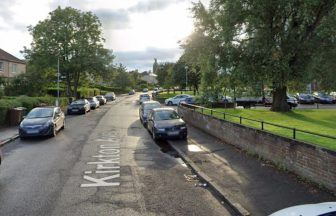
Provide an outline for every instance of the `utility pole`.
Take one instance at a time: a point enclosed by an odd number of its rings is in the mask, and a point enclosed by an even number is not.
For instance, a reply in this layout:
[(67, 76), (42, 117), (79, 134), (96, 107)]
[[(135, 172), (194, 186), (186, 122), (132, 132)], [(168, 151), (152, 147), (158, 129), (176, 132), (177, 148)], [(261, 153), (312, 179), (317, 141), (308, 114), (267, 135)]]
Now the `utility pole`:
[(57, 95), (56, 106), (59, 106), (59, 101), (60, 93), (59, 88), (60, 88), (59, 84), (60, 78), (59, 63), (59, 58), (58, 56), (57, 69)]
[(186, 92), (187, 90), (188, 82), (188, 78), (187, 74), (188, 70), (188, 66), (185, 66), (186, 76)]

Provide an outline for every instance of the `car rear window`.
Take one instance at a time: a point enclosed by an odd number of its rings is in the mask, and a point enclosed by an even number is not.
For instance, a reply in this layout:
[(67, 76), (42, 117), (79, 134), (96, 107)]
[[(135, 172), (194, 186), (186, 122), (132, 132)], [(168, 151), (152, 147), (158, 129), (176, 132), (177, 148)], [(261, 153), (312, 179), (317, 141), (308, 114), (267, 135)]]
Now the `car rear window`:
[(151, 110), (155, 108), (159, 108), (160, 106), (161, 105), (157, 103), (154, 103), (150, 104), (145, 104), (144, 107), (145, 110)]
[(73, 105), (80, 105), (85, 104), (85, 101), (83, 100), (76, 100), (78, 101), (74, 101), (70, 104)]

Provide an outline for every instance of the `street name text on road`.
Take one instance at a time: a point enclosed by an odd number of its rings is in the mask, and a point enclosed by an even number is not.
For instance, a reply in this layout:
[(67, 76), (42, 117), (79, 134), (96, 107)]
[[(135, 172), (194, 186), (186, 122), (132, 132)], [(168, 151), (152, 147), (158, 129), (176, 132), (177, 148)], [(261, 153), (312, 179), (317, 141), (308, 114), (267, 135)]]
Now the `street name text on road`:
[(104, 133), (99, 136), (100, 138), (95, 140), (95, 142), (101, 142), (105, 143), (99, 145), (98, 155), (91, 156), (96, 160), (86, 164), (90, 165), (94, 165), (96, 170), (90, 171), (84, 171), (83, 179), (88, 182), (81, 184), (81, 187), (113, 187), (121, 185), (119, 181), (120, 175), (120, 141), (114, 133)]

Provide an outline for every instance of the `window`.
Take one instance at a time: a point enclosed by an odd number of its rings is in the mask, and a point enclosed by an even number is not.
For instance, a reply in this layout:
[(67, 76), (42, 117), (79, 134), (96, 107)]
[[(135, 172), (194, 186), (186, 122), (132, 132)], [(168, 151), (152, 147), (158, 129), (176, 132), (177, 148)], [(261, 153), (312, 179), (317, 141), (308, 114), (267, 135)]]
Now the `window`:
[(12, 72), (15, 73), (17, 72), (17, 64), (12, 64)]
[(0, 71), (3, 71), (4, 70), (4, 66), (3, 62), (0, 62)]

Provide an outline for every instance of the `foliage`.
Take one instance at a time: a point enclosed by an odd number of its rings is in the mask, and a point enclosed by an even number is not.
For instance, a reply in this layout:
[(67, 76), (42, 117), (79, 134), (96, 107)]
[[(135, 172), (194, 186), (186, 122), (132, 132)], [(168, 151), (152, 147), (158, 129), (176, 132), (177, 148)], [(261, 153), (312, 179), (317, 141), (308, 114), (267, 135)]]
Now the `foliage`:
[(97, 16), (89, 12), (83, 12), (73, 8), (69, 7), (62, 9), (59, 7), (51, 12), (49, 17), (38, 23), (35, 27), (30, 26), (29, 30), (33, 38), (30, 49), (24, 49), (25, 55), (34, 69), (32, 69), (33, 73), (41, 74), (45, 75), (49, 71), (53, 70), (54, 75), (58, 60), (59, 60), (60, 72), (65, 78), (67, 89), (67, 96), (77, 96), (76, 93), (79, 87), (80, 81), (87, 79), (94, 79), (107, 73), (112, 66), (113, 56), (110, 51), (103, 47), (102, 26)]
[(118, 68), (116, 70), (116, 75), (114, 81), (114, 86), (124, 91), (128, 91), (131, 85), (131, 78), (129, 73), (127, 72), (125, 67), (124, 66), (120, 64)]
[[(16, 97), (11, 97), (13, 98), (8, 97), (5, 99), (0, 99), (0, 125), (5, 125), (8, 118), (9, 110), (13, 108), (19, 107), (23, 107), (27, 108), (27, 112), (34, 108), (35, 107), (39, 106), (40, 104), (53, 105), (55, 104), (55, 98), (53, 97), (48, 96), (40, 97), (30, 97), (23, 95), (22, 96)], [(65, 106), (68, 104), (68, 100), (65, 98), (61, 98), (60, 103), (61, 106)]]
[[(272, 111), (289, 111), (286, 101), (286, 94), (288, 83), (292, 81), (310, 82), (313, 75), (319, 73), (315, 71), (309, 72), (308, 68), (317, 53), (324, 52), (325, 44), (334, 44), (335, 6), (336, 2), (331, 0), (318, 1), (312, 0), (302, 1), (282, 0), (284, 1), (266, 0), (249, 1), (241, 0), (234, 1), (226, 0), (211, 0), (209, 9), (205, 8), (202, 3), (195, 3), (192, 10), (195, 18), (196, 29), (187, 42), (183, 45), (187, 61), (195, 64), (199, 64), (202, 75), (202, 85), (205, 90), (210, 89), (214, 90), (223, 88), (217, 78), (229, 80), (223, 82), (223, 86), (233, 82), (233, 88), (240, 84), (254, 86), (261, 82), (273, 88), (273, 102)], [(230, 76), (220, 77), (218, 72), (223, 72)]]

